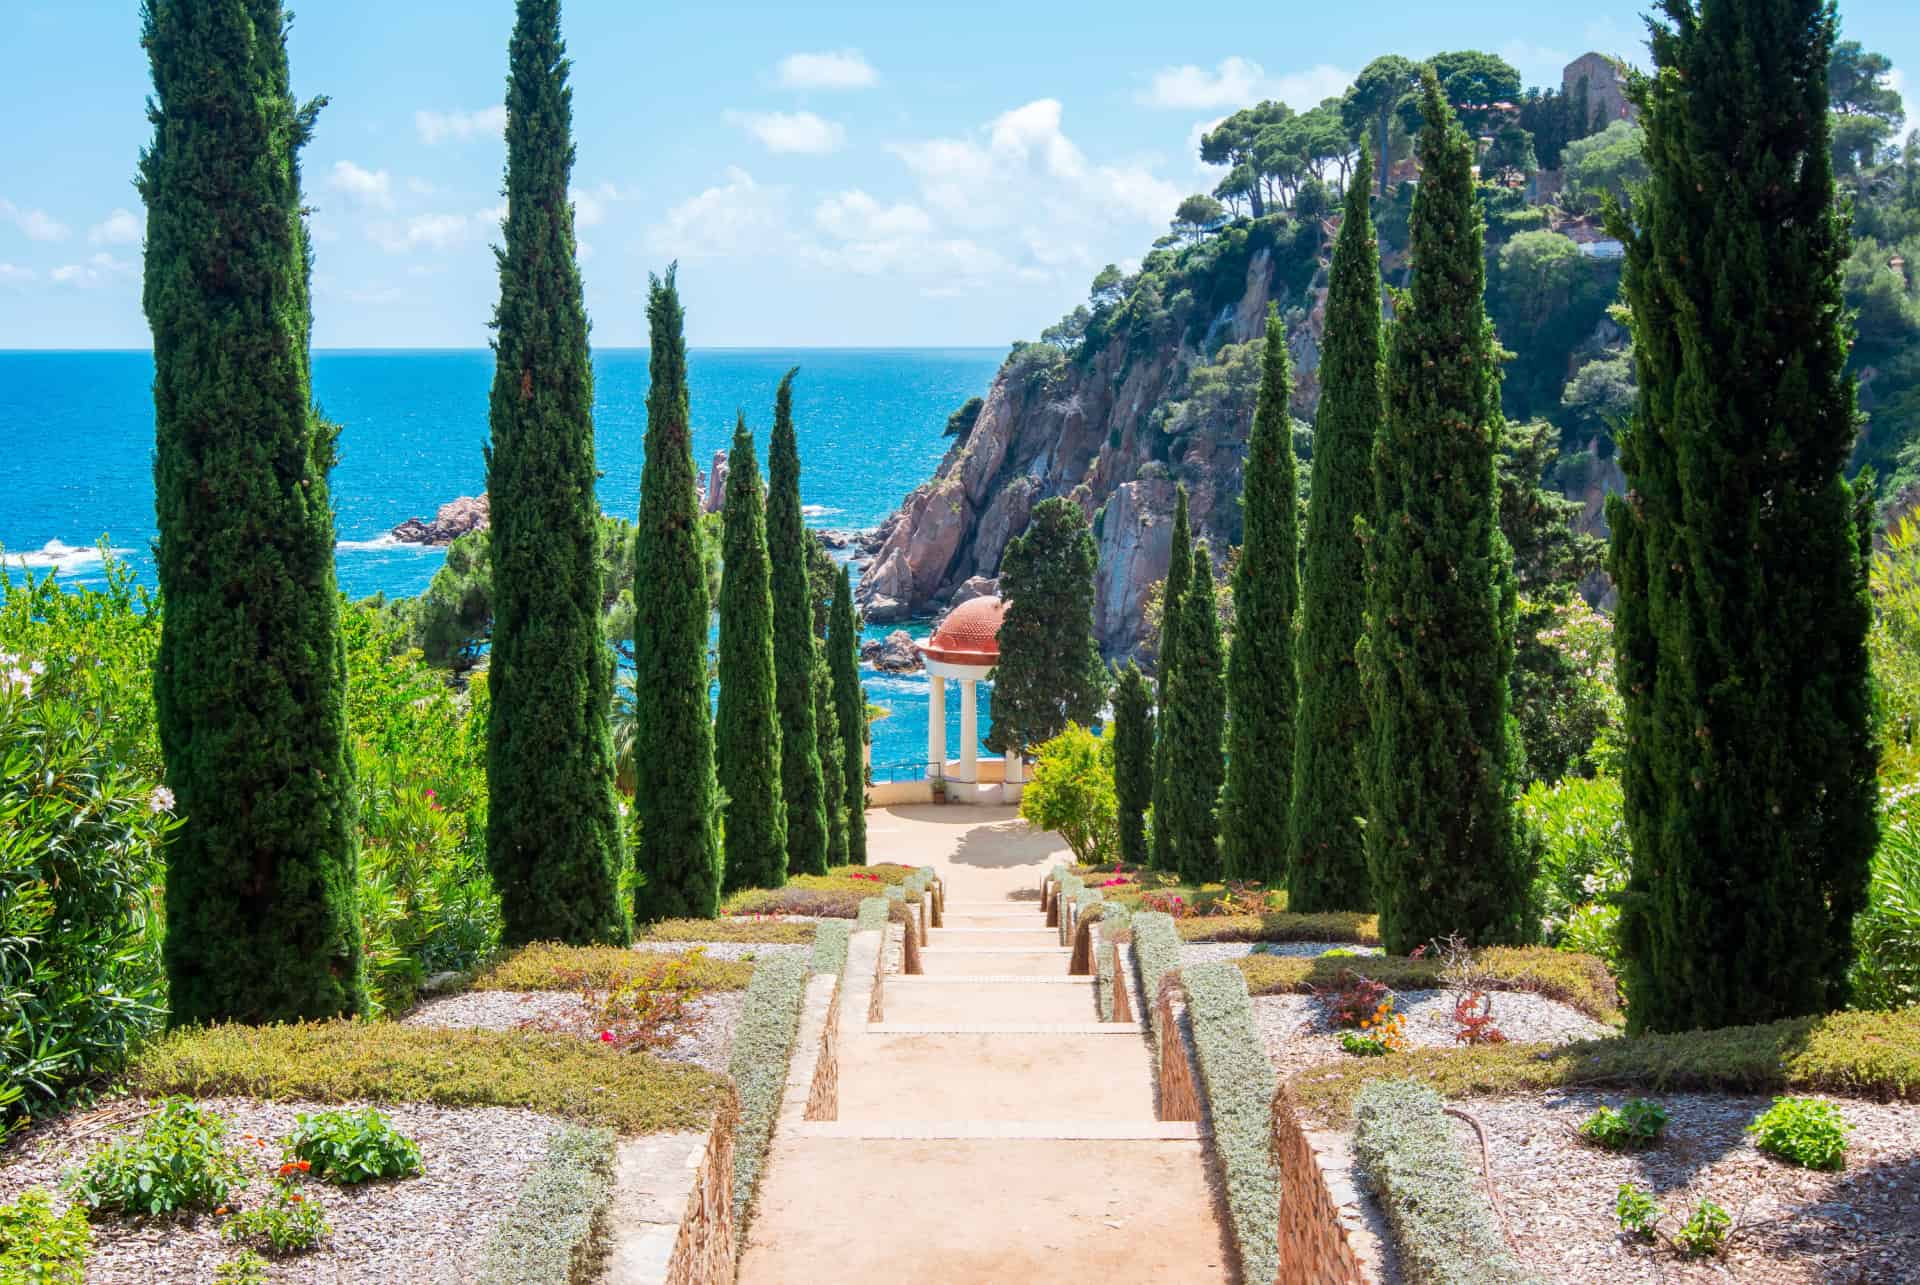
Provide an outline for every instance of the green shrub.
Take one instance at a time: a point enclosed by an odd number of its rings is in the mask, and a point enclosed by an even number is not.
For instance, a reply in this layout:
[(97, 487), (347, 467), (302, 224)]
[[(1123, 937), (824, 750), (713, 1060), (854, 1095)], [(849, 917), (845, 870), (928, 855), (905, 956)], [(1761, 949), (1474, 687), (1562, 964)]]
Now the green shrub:
[(49, 1194), (42, 1188), (29, 1188), (11, 1202), (0, 1206), (0, 1282), (23, 1285), (83, 1285), (85, 1264), (92, 1251), (91, 1230), (84, 1210), (77, 1204), (56, 1215)]
[(1775, 1099), (1774, 1104), (1746, 1127), (1759, 1149), (1796, 1165), (1819, 1170), (1839, 1170), (1845, 1167), (1846, 1136), (1852, 1127), (1833, 1103), (1818, 1099), (1781, 1097)]
[(343, 1186), (384, 1178), (413, 1177), (423, 1172), (419, 1145), (393, 1128), (388, 1117), (373, 1107), (297, 1115), (295, 1127), (286, 1144), (287, 1155), (311, 1165), (311, 1176)]
[[(1625, 890), (1630, 855), (1625, 827), (1622, 785), (1615, 779), (1569, 777), (1550, 785), (1539, 781), (1529, 786), (1520, 801), (1521, 814), (1540, 854), (1532, 895), (1548, 943), (1595, 954), (1611, 962), (1617, 955), (1617, 938), (1612, 931), (1619, 917), (1609, 900)], [(1580, 924), (1576, 941), (1571, 930), (1576, 922)]]
[(1069, 724), (1066, 730), (1038, 747), (1031, 779), (1022, 793), (1020, 815), (1036, 828), (1059, 832), (1080, 863), (1098, 863), (1119, 856), (1118, 808), (1113, 765), (1113, 737), (1097, 737), (1079, 724)]
[(847, 920), (822, 921), (813, 940), (814, 947), (811, 958), (813, 972), (817, 974), (840, 974), (844, 969), (848, 954), (851, 926)]
[(1579, 1135), (1608, 1150), (1625, 1151), (1644, 1149), (1659, 1144), (1668, 1118), (1666, 1110), (1647, 1098), (1629, 1099), (1620, 1109), (1601, 1107), (1579, 1125)]
[[(24, 1114), (50, 1111), (87, 1080), (117, 1070), (128, 1051), (158, 1029), (165, 1015), (157, 889), (162, 876), (161, 844), (176, 826), (171, 795), (161, 788), (112, 707), (101, 703), (90, 652), (50, 654), (45, 660), (0, 648), (0, 1137)], [(11, 595), (0, 606), (0, 625), (14, 633), (19, 602)], [(84, 635), (69, 634), (68, 645), (84, 646)]]
[(111, 1143), (93, 1154), (67, 1181), (71, 1196), (91, 1209), (122, 1213), (156, 1215), (185, 1210), (208, 1212), (228, 1203), (233, 1195), (248, 1184), (239, 1160), (226, 1144), (226, 1119), (183, 1098), (169, 1098), (145, 1122), (137, 1134)]
[(1354, 1150), (1386, 1212), (1399, 1255), (1403, 1279), (1410, 1285), (1504, 1285), (1526, 1279), (1510, 1254), (1492, 1216), (1476, 1174), (1469, 1169), (1454, 1139), (1440, 1096), (1425, 1086), (1401, 1080), (1383, 1079), (1367, 1085), (1355, 1099)]
[(216, 1266), (214, 1277), (215, 1285), (267, 1285), (269, 1264), (256, 1250), (247, 1249)]
[(671, 966), (678, 965), (690, 988), (701, 991), (743, 989), (755, 970), (751, 962), (712, 959), (696, 951), (677, 953), (635, 950), (609, 946), (569, 946), (556, 943), (534, 943), (518, 950), (474, 980), (475, 990), (541, 991), (614, 990), (629, 984), (658, 978)]
[(1343, 1051), (1351, 1055), (1364, 1057), (1383, 1056), (1391, 1051), (1382, 1037), (1362, 1034), (1352, 1031), (1341, 1032), (1340, 1044)]
[(249, 1243), (278, 1256), (314, 1249), (331, 1234), (331, 1228), (318, 1201), (298, 1190), (295, 1183), (284, 1178), (273, 1184), (267, 1201), (261, 1205), (232, 1213), (221, 1226), (222, 1238), (237, 1244)]
[(1637, 1238), (1651, 1241), (1663, 1213), (1646, 1190), (1631, 1183), (1621, 1183), (1617, 1192), (1615, 1210), (1617, 1219), (1622, 1231)]
[(735, 1140), (734, 1163), (735, 1234), (743, 1245), (758, 1185), (778, 1114), (808, 981), (813, 973), (807, 961), (786, 955), (767, 962), (757, 969), (746, 993), (743, 1011), (738, 1023), (729, 1066), (739, 1096), (740, 1118)]
[(883, 931), (889, 921), (891, 910), (888, 899), (884, 897), (866, 897), (859, 901), (856, 931)]
[(1909, 785), (1896, 795), (1889, 807), (1872, 863), (1867, 906), (1856, 918), (1854, 931), (1857, 959), (1849, 979), (1854, 1001), (1862, 1006), (1891, 1009), (1920, 1004), (1920, 787)]
[(1131, 919), (1134, 956), (1139, 975), (1141, 1002), (1158, 1047), (1170, 1034), (1160, 1028), (1157, 1002), (1162, 984), (1167, 975), (1180, 970), (1180, 940), (1174, 930), (1174, 921), (1167, 915), (1157, 912), (1135, 913)]
[(604, 1213), (610, 1198), (615, 1157), (615, 1136), (608, 1130), (562, 1126), (550, 1139), (546, 1155), (525, 1180), (512, 1206), (486, 1237), (476, 1285), (566, 1285), (592, 1278), (604, 1229)]
[(1695, 1210), (1671, 1238), (1675, 1247), (1685, 1257), (1694, 1258), (1716, 1256), (1724, 1250), (1732, 1225), (1731, 1217), (1727, 1210), (1710, 1200), (1702, 1200)]
[(734, 917), (713, 920), (695, 919), (665, 920), (645, 927), (636, 933), (637, 942), (678, 943), (728, 942), (770, 944), (806, 944), (815, 941), (816, 924)]
[(289, 1102), (428, 1102), (443, 1106), (517, 1107), (611, 1129), (623, 1136), (705, 1128), (715, 1108), (722, 1081), (699, 1068), (639, 1054), (625, 1054), (576, 1037), (537, 1036), (517, 1031), (462, 1031), (373, 1022), (333, 1021), (254, 1027), (231, 1024), (177, 1031), (151, 1043), (129, 1069), (127, 1083), (136, 1093), (242, 1097)]
[(1280, 1196), (1278, 1175), (1270, 1154), (1271, 1106), (1277, 1079), (1257, 1025), (1243, 976), (1226, 963), (1213, 963), (1183, 970), (1194, 1044), (1216, 1149), (1225, 1173), (1226, 1198), (1244, 1280), (1265, 1282), (1274, 1280), (1279, 1266), (1273, 1227)]

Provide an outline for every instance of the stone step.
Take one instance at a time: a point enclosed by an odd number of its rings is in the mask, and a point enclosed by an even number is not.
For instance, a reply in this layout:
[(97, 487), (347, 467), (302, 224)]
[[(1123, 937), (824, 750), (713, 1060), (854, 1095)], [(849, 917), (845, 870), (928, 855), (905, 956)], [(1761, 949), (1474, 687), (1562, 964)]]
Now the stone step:
[(970, 1120), (932, 1121), (913, 1119), (858, 1121), (806, 1121), (782, 1127), (795, 1129), (796, 1136), (818, 1138), (932, 1140), (1023, 1140), (1194, 1141), (1202, 1138), (1201, 1126), (1194, 1122), (1079, 1120), (1033, 1121)]
[(981, 927), (1033, 925), (1044, 926), (1044, 915), (1031, 911), (962, 911), (947, 910), (942, 918), (947, 928), (970, 926)]
[(864, 1029), (867, 1034), (879, 1036), (903, 1036), (969, 1034), (1045, 1037), (1142, 1035), (1144, 1028), (1133, 1023), (1105, 1023), (1094, 1021), (1049, 1021), (1029, 1022), (1009, 1021), (912, 1023), (893, 1021), (892, 1004), (888, 1001), (889, 1019), (881, 1023), (867, 1023)]
[(931, 947), (922, 951), (920, 956), (924, 974), (938, 976), (987, 975), (1041, 977), (1066, 976), (1071, 952), (1064, 948), (1011, 950), (999, 948), (969, 948), (949, 947), (937, 949)]
[(1024, 929), (1004, 928), (938, 928), (930, 930), (927, 949), (940, 950), (948, 948), (976, 948), (1058, 949), (1058, 931), (1042, 926)]
[(1152, 1119), (1155, 1111), (1150, 1043), (1123, 1025), (1106, 1028), (1096, 1023), (1091, 1031), (1074, 1030), (1063, 1033), (972, 1032), (868, 1034), (860, 1027), (840, 1044), (838, 1115), (842, 1121), (899, 1120), (904, 1105), (922, 1120), (1118, 1120), (1136, 1123)]
[(889, 976), (884, 990), (885, 1023), (921, 1024), (951, 1022), (1085, 1023), (1097, 1019), (1097, 1001), (1092, 979), (1064, 977), (969, 985), (970, 977)]

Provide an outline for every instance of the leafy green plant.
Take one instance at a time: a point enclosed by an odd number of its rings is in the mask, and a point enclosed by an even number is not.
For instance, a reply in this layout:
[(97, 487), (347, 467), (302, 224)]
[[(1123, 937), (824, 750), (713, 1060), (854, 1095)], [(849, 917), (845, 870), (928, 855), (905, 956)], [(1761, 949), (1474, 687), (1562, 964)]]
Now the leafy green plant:
[(1535, 782), (1522, 796), (1519, 807), (1540, 858), (1532, 893), (1549, 944), (1593, 954), (1611, 962), (1617, 955), (1617, 911), (1609, 901), (1625, 889), (1628, 871), (1629, 849), (1624, 820), (1624, 798), (1620, 782), (1605, 776), (1589, 780), (1571, 776), (1551, 785)]
[(1910, 784), (1897, 791), (1889, 802), (1871, 868), (1867, 906), (1856, 918), (1854, 933), (1857, 956), (1849, 981), (1855, 1002), (1866, 1007), (1895, 1009), (1920, 1003), (1920, 787)]
[(1715, 1256), (1724, 1251), (1732, 1226), (1732, 1219), (1727, 1210), (1710, 1200), (1703, 1200), (1671, 1238), (1674, 1246), (1682, 1255), (1691, 1258)]
[(1631, 1183), (1622, 1183), (1618, 1189), (1615, 1208), (1617, 1220), (1622, 1230), (1630, 1235), (1647, 1240), (1652, 1240), (1662, 1215), (1661, 1211), (1647, 1191)]
[(1852, 1127), (1833, 1103), (1821, 1099), (1781, 1097), (1746, 1127), (1759, 1149), (1791, 1163), (1818, 1170), (1839, 1170), (1845, 1166), (1846, 1135)]
[(56, 1215), (49, 1194), (43, 1189), (31, 1187), (9, 1204), (0, 1205), (0, 1282), (24, 1285), (82, 1285), (85, 1263), (91, 1252), (91, 1231), (84, 1211), (78, 1204)]
[(267, 1285), (268, 1262), (257, 1251), (247, 1248), (232, 1258), (217, 1265), (214, 1276), (215, 1285)]
[(1352, 1031), (1345, 1031), (1340, 1034), (1340, 1045), (1345, 1052), (1357, 1056), (1382, 1056), (1391, 1051), (1383, 1037), (1375, 1035), (1365, 1035)]
[(297, 1253), (315, 1248), (332, 1233), (320, 1203), (301, 1191), (295, 1174), (301, 1171), (297, 1165), (283, 1165), (264, 1205), (233, 1212), (222, 1225), (221, 1234), (227, 1241), (262, 1246), (275, 1255)]
[(1581, 1123), (1578, 1130), (1581, 1136), (1606, 1149), (1620, 1151), (1644, 1149), (1659, 1143), (1669, 1116), (1664, 1108), (1648, 1099), (1634, 1097), (1617, 1109), (1603, 1106)]
[(225, 1118), (184, 1098), (168, 1098), (135, 1135), (117, 1140), (98, 1151), (67, 1180), (72, 1198), (95, 1210), (156, 1215), (186, 1210), (210, 1211), (225, 1204), (248, 1183), (238, 1158), (226, 1145), (228, 1127)]
[(299, 1115), (286, 1145), (286, 1154), (295, 1161), (311, 1165), (311, 1176), (341, 1185), (350, 1185), (375, 1179), (413, 1177), (423, 1172), (419, 1145), (393, 1128), (388, 1117), (374, 1108), (329, 1111), (314, 1115)]
[(1022, 792), (1021, 813), (1033, 826), (1058, 831), (1081, 863), (1094, 864), (1115, 860), (1119, 854), (1119, 834), (1112, 737), (1096, 737), (1078, 724), (1070, 724), (1067, 729), (1038, 748), (1031, 781)]

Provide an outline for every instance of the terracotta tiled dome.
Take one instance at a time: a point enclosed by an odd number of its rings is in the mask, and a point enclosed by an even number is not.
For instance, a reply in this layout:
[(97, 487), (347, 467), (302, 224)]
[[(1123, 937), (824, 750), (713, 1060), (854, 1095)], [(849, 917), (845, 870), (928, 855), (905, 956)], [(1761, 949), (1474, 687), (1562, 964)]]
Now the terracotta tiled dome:
[(1005, 603), (1000, 597), (979, 597), (964, 603), (947, 614), (939, 623), (930, 639), (919, 644), (920, 649), (931, 659), (962, 665), (994, 665), (998, 657), (997, 634), (1005, 613)]

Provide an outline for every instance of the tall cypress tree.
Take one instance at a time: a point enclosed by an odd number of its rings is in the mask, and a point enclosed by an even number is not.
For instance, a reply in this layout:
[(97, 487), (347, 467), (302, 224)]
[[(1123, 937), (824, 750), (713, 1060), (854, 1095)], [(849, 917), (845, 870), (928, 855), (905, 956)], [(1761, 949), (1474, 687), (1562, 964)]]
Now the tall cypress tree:
[(1369, 793), (1368, 858), (1383, 943), (1394, 954), (1454, 933), (1476, 944), (1518, 941), (1528, 936), (1526, 847), (1516, 841), (1511, 759), (1514, 736), (1509, 708), (1515, 603), (1511, 554), (1499, 529), (1495, 461), (1501, 429), (1497, 348), (1484, 308), (1483, 222), (1473, 174), (1474, 149), (1429, 70), (1421, 87), (1426, 125), (1419, 135), (1420, 182), (1410, 232), (1414, 276), (1391, 333), (1385, 421), (1373, 453), (1376, 499), (1368, 541), (1366, 675), (1373, 731), (1367, 774)]
[(1262, 380), (1249, 441), (1243, 488), (1244, 537), (1232, 587), (1235, 610), (1235, 633), (1227, 666), (1227, 780), (1221, 808), (1222, 853), (1225, 870), (1231, 877), (1277, 882), (1285, 873), (1295, 746), (1296, 674), (1294, 656), (1294, 620), (1298, 598), (1298, 529), (1296, 467), (1290, 415), (1291, 375), (1285, 328), (1275, 304), (1268, 305)]
[(841, 805), (844, 810), (848, 861), (855, 865), (867, 865), (865, 810), (865, 753), (867, 728), (865, 696), (859, 680), (859, 628), (853, 608), (849, 572), (843, 564), (835, 585), (827, 647), (841, 747)]
[(825, 860), (830, 868), (848, 864), (848, 839), (842, 780), (843, 751), (831, 669), (822, 642), (813, 643), (814, 659), (812, 686), (815, 712), (816, 744), (823, 769), (823, 808), (827, 822)]
[(1104, 704), (1106, 673), (1093, 632), (1097, 551), (1084, 511), (1070, 500), (1054, 497), (1035, 505), (1026, 531), (1009, 543), (1002, 561), (1001, 590), (1007, 605), (998, 635), (1000, 655), (993, 672), (993, 719), (987, 747), (1001, 753), (1024, 754), (1064, 731), (1069, 723), (1089, 726)]
[(1117, 672), (1114, 701), (1114, 775), (1121, 856), (1127, 863), (1144, 864), (1148, 856), (1145, 815), (1151, 801), (1153, 778), (1154, 712), (1151, 692), (1138, 665), (1130, 662)]
[(788, 371), (778, 387), (769, 453), (766, 522), (773, 611), (773, 640), (777, 706), (781, 735), (781, 780), (787, 827), (787, 869), (793, 873), (825, 873), (828, 862), (828, 826), (814, 696), (815, 647), (807, 565), (811, 534), (805, 529), (799, 485), (801, 468), (792, 413), (792, 388), (797, 368)]
[(1168, 820), (1175, 868), (1184, 882), (1198, 884), (1222, 878), (1223, 870), (1219, 839), (1219, 803), (1225, 776), (1224, 743), (1226, 700), (1222, 641), (1210, 554), (1205, 540), (1194, 546), (1191, 581), (1180, 602), (1180, 658), (1169, 683), (1168, 704), (1162, 716), (1162, 743), (1169, 749)]
[(663, 279), (652, 278), (648, 309), (651, 339), (648, 414), (636, 547), (635, 647), (638, 702), (635, 807), (638, 823), (636, 918), (643, 921), (680, 917), (708, 918), (717, 914), (722, 860), (716, 822), (716, 786), (707, 664), (709, 602), (691, 448), (683, 314), (672, 267)]
[(720, 593), (718, 658), (719, 692), (716, 725), (717, 780), (725, 796), (723, 888), (782, 887), (787, 878), (786, 821), (781, 790), (783, 742), (777, 708), (772, 609), (764, 503), (752, 436), (740, 414), (729, 454), (723, 520), (723, 576)]
[(1161, 630), (1156, 665), (1156, 695), (1159, 735), (1154, 758), (1152, 843), (1150, 856), (1152, 867), (1171, 871), (1174, 867), (1171, 829), (1162, 823), (1167, 817), (1169, 802), (1168, 791), (1172, 770), (1172, 753), (1165, 740), (1169, 726), (1167, 716), (1171, 676), (1177, 669), (1181, 621), (1180, 605), (1192, 575), (1188, 498), (1184, 485), (1177, 485), (1169, 567), (1163, 589)]
[(158, 580), (167, 605), (153, 682), (166, 780), (187, 822), (167, 847), (165, 956), (172, 1023), (321, 1019), (364, 1007), (352, 761), (346, 726), (346, 673), (333, 566), (334, 534), (327, 479), (338, 433), (313, 407), (310, 378), (309, 252), (297, 160), (324, 99), (301, 106), (292, 97), (279, 0), (210, 4), (150, 0), (142, 32), (153, 75), (153, 141), (141, 158), (138, 182), (148, 213), (144, 307), (153, 332)]
[(1835, 207), (1829, 145), (1827, 69), (1836, 18), (1822, 0), (1736, 0), (1706, 5), (1667, 0), (1653, 31), (1654, 76), (1638, 85), (1650, 175), (1629, 216), (1614, 208), (1608, 221), (1627, 246), (1625, 273), (1641, 392), (1636, 419), (1620, 446), (1630, 491), (1609, 501), (1612, 568), (1621, 592), (1615, 637), (1629, 746), (1623, 780), (1634, 862), (1622, 923), (1630, 1023), (1640, 1031), (1759, 1023), (1826, 1010), (1842, 1001), (1853, 917), (1862, 904), (1875, 835), (1876, 758), (1870, 733), (1868, 557), (1871, 495), (1842, 480), (1856, 425), (1841, 277), (1850, 248), (1845, 214)]
[(572, 164), (571, 99), (557, 0), (520, 0), (511, 44), (506, 133), (508, 214), (497, 259), (501, 291), (494, 318), (496, 369), (491, 391), (488, 466), (493, 619), (490, 671), (488, 859), (501, 899), (505, 941), (624, 942), (629, 932), (616, 872), (624, 853), (616, 804), (610, 720), (614, 662), (602, 630), (603, 594), (588, 336), (568, 192)]
[(1360, 771), (1368, 724), (1355, 650), (1363, 632), (1365, 560), (1354, 522), (1371, 513), (1374, 496), (1371, 458), (1381, 421), (1383, 377), (1379, 256), (1369, 209), (1368, 155), (1364, 148), (1347, 189), (1344, 215), (1333, 254), (1321, 362), (1322, 395), (1316, 421), (1301, 603), (1302, 624), (1298, 650), (1299, 693), (1287, 877), (1288, 906), (1296, 911), (1357, 910), (1373, 906), (1361, 819), (1367, 809)]

